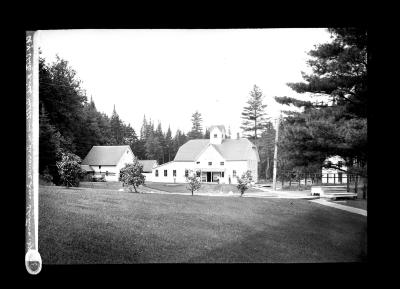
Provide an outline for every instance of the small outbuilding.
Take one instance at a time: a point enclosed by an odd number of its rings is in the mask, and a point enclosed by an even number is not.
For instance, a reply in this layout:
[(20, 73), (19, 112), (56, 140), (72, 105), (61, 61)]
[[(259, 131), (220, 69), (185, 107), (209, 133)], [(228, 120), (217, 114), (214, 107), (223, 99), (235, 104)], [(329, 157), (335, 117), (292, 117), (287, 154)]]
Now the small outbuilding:
[(335, 155), (337, 156), (332, 156), (326, 159), (324, 163), (324, 165), (322, 169), (322, 183), (331, 184), (346, 184), (347, 182), (347, 168), (345, 165), (345, 161), (342, 157)]
[(92, 148), (84, 159), (81, 164), (81, 168), (90, 174), (94, 177), (103, 177), (107, 181), (118, 181), (120, 171), (125, 165), (129, 163), (133, 163), (134, 155), (131, 149), (128, 145), (124, 145), (120, 146), (93, 146)]
[(147, 178), (144, 180), (148, 181), (152, 181), (153, 174), (152, 173), (152, 169), (157, 166), (158, 166), (158, 164), (157, 160), (138, 160), (139, 163), (143, 165), (143, 172), (142, 174)]

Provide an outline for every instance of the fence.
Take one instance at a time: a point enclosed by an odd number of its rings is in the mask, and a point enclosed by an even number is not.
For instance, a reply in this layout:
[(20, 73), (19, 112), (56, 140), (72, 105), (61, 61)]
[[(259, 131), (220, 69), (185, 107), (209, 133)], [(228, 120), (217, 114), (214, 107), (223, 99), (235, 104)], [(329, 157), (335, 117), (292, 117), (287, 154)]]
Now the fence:
[(288, 188), (307, 189), (314, 185), (318, 185), (322, 186), (327, 185), (346, 185), (347, 192), (353, 191), (355, 193), (362, 192), (363, 198), (366, 198), (368, 186), (367, 177), (356, 174), (338, 173), (301, 173), (285, 172), (281, 172), (278, 176), (277, 181), (281, 181), (282, 188)]

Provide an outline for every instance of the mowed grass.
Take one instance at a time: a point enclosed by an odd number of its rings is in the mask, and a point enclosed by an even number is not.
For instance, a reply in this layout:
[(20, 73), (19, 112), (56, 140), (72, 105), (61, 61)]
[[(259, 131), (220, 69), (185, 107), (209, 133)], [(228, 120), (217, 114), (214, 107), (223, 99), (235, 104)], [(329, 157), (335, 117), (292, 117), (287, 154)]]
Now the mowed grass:
[(58, 187), (39, 187), (39, 250), (44, 264), (142, 263), (165, 262), (213, 262), (342, 262), (365, 261), (367, 253), (366, 247), (367, 227), (366, 217), (302, 200), (239, 198), (149, 194), (143, 194), (83, 188), (69, 189)]
[[(149, 182), (145, 182), (145, 186), (149, 188), (163, 191), (167, 192), (180, 193), (185, 193), (191, 196), (191, 192), (186, 188), (188, 184), (182, 183), (171, 183)], [(208, 184), (202, 183), (199, 190), (194, 192), (194, 194), (211, 193), (229, 193), (231, 190), (235, 195), (240, 193), (235, 185), (231, 184)], [(256, 188), (249, 188), (245, 193), (263, 192)]]

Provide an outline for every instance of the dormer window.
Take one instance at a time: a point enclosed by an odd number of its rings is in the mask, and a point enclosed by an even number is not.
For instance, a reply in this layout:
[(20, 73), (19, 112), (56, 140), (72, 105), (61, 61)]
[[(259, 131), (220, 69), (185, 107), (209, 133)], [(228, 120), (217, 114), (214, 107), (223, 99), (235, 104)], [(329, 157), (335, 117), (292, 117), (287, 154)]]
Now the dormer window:
[(217, 138), (217, 134), (214, 134), (214, 138)]

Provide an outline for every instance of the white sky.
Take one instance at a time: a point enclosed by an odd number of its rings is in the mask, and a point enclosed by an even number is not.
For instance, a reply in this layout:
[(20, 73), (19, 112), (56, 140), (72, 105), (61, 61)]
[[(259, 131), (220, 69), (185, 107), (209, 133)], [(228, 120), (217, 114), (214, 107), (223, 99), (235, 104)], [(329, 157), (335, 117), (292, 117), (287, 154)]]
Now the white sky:
[(197, 109), (203, 116), (203, 128), (215, 124), (223, 124), (230, 127), (233, 136), (240, 132), (241, 112), (255, 83), (263, 92), (269, 116), (276, 117), (280, 107), (273, 99), (273, 95), (299, 97), (285, 83), (302, 81), (301, 71), (309, 72), (310, 68), (306, 65), (307, 53), (317, 44), (330, 41), (330, 35), (325, 29), (207, 29), (191, 30), (187, 29), (167, 30), (55, 30), (39, 31), (39, 45), (48, 63), (54, 61), (56, 54), (68, 61), (70, 65), (77, 73), (78, 78), (82, 80), (82, 88), (86, 90), (88, 99), (92, 96), (98, 110), (111, 115), (114, 103), (117, 112), (123, 121), (130, 124), (139, 134), (144, 114), (156, 123), (160, 121), (165, 132), (170, 124), (173, 136), (178, 128), (187, 133), (191, 127), (191, 116)]

